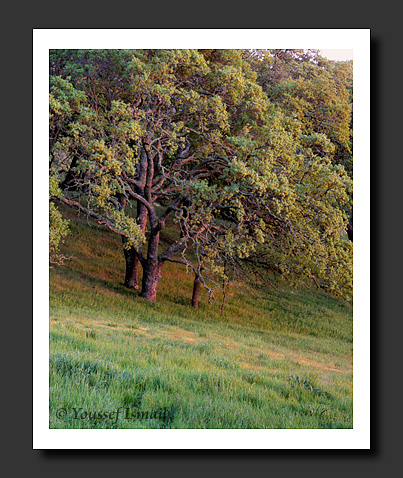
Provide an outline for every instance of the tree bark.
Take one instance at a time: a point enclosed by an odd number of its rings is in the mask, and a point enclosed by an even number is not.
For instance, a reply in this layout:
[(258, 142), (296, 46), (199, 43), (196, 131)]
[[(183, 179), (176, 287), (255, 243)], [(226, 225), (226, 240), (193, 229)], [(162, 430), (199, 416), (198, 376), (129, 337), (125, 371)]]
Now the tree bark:
[(157, 293), (157, 289), (158, 283), (161, 277), (161, 270), (162, 264), (158, 261), (152, 262), (148, 260), (147, 261), (146, 265), (143, 269), (143, 275), (141, 296), (147, 300), (152, 302), (156, 301)]
[(200, 276), (197, 274), (196, 274), (193, 287), (192, 302), (192, 307), (197, 308), (198, 308), (199, 294), (201, 283)]
[(142, 289), (140, 295), (142, 297), (149, 301), (156, 301), (158, 283), (161, 277), (162, 262), (158, 258), (158, 250), (160, 233), (152, 230), (150, 236), (148, 245), (147, 258), (144, 262), (143, 267), (143, 272)]
[(348, 237), (351, 242), (353, 242), (353, 227), (351, 223), (350, 222), (347, 226), (347, 231)]
[[(124, 286), (131, 289), (139, 289), (138, 278), (139, 262), (139, 258), (136, 250), (133, 246), (128, 249), (124, 247), (123, 248), (126, 266), (125, 271), (125, 277)], [(127, 242), (127, 238), (123, 235), (122, 237), (123, 246)]]
[(71, 163), (68, 171), (65, 178), (60, 185), (63, 190), (75, 191), (78, 189), (77, 182), (80, 176), (80, 173), (72, 169), (76, 168), (78, 161), (78, 157), (74, 156)]
[[(126, 266), (125, 275), (125, 279), (124, 283), (125, 287), (133, 289), (140, 289), (139, 285), (138, 276), (140, 260), (138, 250), (133, 246), (129, 249), (123, 247), (124, 254)], [(140, 226), (143, 233), (145, 232), (147, 221), (147, 210), (145, 206), (138, 201), (137, 206), (137, 220)], [(122, 239), (123, 245), (127, 242), (127, 238), (123, 236)]]

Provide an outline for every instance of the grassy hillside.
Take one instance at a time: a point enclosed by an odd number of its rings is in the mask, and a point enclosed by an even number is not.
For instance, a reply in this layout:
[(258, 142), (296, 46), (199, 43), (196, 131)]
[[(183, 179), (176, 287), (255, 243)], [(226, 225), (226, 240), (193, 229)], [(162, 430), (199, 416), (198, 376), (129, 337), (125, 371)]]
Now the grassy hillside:
[[(54, 266), (50, 272), (50, 428), (352, 428), (352, 309), (350, 305), (317, 292), (267, 289), (249, 284), (229, 292), (222, 316), (220, 297), (209, 305), (207, 294), (202, 292), (198, 311), (190, 307), (193, 278), (178, 264), (166, 263), (159, 286), (157, 303), (149, 303), (139, 297), (137, 292), (123, 288), (124, 262), (120, 238), (108, 231), (90, 224), (85, 217), (75, 218), (65, 209), (64, 214), (71, 218), (71, 231), (61, 251), (73, 257), (61, 267)], [(168, 229), (165, 238), (174, 232)]]

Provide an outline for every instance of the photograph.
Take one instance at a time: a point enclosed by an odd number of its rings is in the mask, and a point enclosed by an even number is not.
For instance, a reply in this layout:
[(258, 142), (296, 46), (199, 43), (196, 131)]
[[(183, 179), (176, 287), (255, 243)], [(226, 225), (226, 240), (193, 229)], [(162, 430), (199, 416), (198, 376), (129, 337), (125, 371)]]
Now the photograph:
[[(69, 29), (34, 29), (34, 162), (34, 197), (39, 198), (34, 214), (34, 270), (40, 271), (34, 282), (34, 397), (34, 448), (369, 448), (369, 30), (283, 30), (157, 30), (153, 36), (146, 30)], [(353, 255), (353, 223), (356, 234)]]

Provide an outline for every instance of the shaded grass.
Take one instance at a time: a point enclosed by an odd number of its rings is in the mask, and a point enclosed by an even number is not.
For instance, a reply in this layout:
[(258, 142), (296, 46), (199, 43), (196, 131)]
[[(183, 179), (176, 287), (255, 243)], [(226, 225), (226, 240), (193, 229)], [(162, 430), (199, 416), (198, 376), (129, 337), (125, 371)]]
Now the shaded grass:
[[(50, 428), (352, 428), (352, 309), (348, 304), (317, 292), (281, 290), (262, 290), (250, 284), (231, 292), (222, 315), (220, 298), (209, 305), (207, 294), (201, 293), (199, 310), (191, 309), (190, 302), (193, 279), (179, 264), (166, 263), (158, 291), (158, 303), (148, 303), (123, 286), (124, 264), (121, 243), (118, 237), (104, 229), (88, 224), (85, 218), (73, 218), (64, 249), (74, 257), (62, 267), (54, 267), (50, 272)], [(56, 411), (62, 408), (67, 412), (63, 419), (57, 418)], [(161, 410), (166, 412), (147, 419), (146, 414)], [(164, 239), (173, 238), (174, 231), (168, 228)], [(107, 415), (121, 408), (119, 417)], [(88, 418), (89, 412), (99, 413)], [(136, 412), (144, 414), (138, 418)]]

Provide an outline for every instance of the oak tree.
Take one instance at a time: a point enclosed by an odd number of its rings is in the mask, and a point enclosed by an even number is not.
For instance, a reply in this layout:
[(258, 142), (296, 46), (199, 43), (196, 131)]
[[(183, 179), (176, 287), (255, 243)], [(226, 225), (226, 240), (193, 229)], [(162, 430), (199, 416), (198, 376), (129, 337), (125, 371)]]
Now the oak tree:
[[(232, 273), (254, 254), (263, 254), (266, 264), (284, 276), (312, 279), (335, 294), (351, 290), (351, 247), (341, 234), (347, 220), (342, 208), (348, 200), (351, 181), (342, 167), (314, 148), (318, 140), (325, 154), (330, 147), (325, 137), (309, 138), (309, 131), (303, 131), (300, 119), (274, 106), (256, 81), (256, 75), (237, 50), (59, 50), (51, 52), (50, 132), (52, 174), (59, 177), (63, 190), (60, 201), (84, 212), (122, 237), (126, 260), (126, 285), (136, 287), (138, 264), (143, 268), (141, 295), (149, 301), (156, 300), (158, 284), (164, 263), (168, 260), (185, 264), (195, 275), (194, 306), (197, 302), (197, 287), (202, 283), (210, 292), (230, 279)], [(177, 226), (177, 238), (163, 250), (160, 237), (169, 216)], [(136, 204), (136, 214), (131, 213), (132, 204)]]

